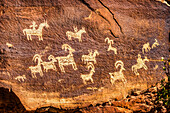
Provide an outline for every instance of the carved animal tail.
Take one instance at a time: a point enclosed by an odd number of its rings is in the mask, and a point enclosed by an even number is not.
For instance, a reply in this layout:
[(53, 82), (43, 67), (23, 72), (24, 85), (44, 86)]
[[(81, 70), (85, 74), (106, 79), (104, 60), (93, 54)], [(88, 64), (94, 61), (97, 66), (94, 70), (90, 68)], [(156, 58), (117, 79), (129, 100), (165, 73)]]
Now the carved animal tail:
[(26, 33), (26, 31), (24, 29), (23, 32), (24, 36)]

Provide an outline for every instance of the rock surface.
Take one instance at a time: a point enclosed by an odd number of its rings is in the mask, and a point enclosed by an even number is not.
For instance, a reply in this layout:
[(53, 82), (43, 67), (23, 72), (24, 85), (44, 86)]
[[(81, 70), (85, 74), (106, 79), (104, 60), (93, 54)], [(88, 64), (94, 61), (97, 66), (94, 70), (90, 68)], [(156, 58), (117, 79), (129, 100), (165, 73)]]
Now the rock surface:
[[(105, 102), (115, 98), (119, 100), (127, 96), (129, 92), (137, 90), (143, 90), (167, 76), (162, 71), (163, 64), (160, 59), (163, 57), (168, 58), (168, 38), (170, 25), (169, 18), (169, 7), (159, 2), (151, 0), (126, 0), (122, 1), (114, 0), (73, 0), (69, 1), (65, 0), (61, 1), (51, 0), (28, 0), (24, 1), (20, 0), (2, 0), (0, 3), (0, 74), (0, 86), (10, 88), (18, 96), (24, 106), (28, 110), (34, 110), (39, 107), (48, 106), (67, 108), (74, 108), (87, 106), (91, 104), (95, 104)], [(147, 109), (152, 109), (148, 106), (140, 104), (135, 105), (139, 107), (131, 108), (138, 110), (138, 108), (143, 107)]]

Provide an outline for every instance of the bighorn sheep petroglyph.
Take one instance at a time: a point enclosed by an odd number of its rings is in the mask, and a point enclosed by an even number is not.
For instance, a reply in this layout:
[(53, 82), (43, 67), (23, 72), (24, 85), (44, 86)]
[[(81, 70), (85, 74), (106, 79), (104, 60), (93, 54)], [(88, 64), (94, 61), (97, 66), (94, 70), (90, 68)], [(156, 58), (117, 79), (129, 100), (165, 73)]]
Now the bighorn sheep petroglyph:
[(83, 83), (86, 84), (86, 81), (90, 81), (89, 80), (93, 83), (94, 83), (93, 80), (92, 76), (95, 72), (95, 68), (93, 64), (94, 63), (89, 62), (87, 65), (89, 71), (90, 67), (91, 69), (89, 74), (81, 74), (81, 78), (83, 79)]
[(109, 46), (107, 51), (111, 51), (110, 50), (114, 51), (115, 54), (117, 54), (117, 49), (113, 47), (112, 46), (113, 43), (114, 45), (113, 40), (111, 40), (107, 37), (106, 39), (105, 37), (105, 42), (108, 42)]
[(122, 80), (124, 84), (128, 81), (126, 80), (122, 71), (125, 70), (124, 65), (124, 63), (120, 60), (118, 61), (116, 61), (115, 66), (117, 69), (120, 65), (120, 70), (117, 72), (109, 73), (111, 78), (111, 80), (112, 86), (116, 80)]
[(77, 68), (76, 64), (74, 60), (73, 54), (71, 53), (75, 52), (75, 50), (71, 48), (68, 44), (63, 44), (62, 47), (63, 50), (64, 48), (66, 52), (68, 49), (69, 53), (67, 56), (60, 57), (56, 57), (57, 61), (58, 59), (59, 66), (61, 70), (61, 72), (64, 72), (65, 74), (64, 66), (71, 65), (72, 65), (73, 69), (76, 70), (77, 70)]
[(29, 69), (31, 70), (32, 78), (37, 78), (36, 75), (36, 73), (39, 73), (42, 78), (43, 74), (41, 67), (42, 59), (41, 60), (41, 55), (37, 54), (35, 54), (33, 58), (34, 63), (35, 62), (38, 61), (38, 64), (35, 66), (30, 66)]
[(157, 46), (159, 46), (159, 44), (156, 38), (155, 41), (152, 46), (152, 49)]
[(43, 66), (45, 72), (47, 72), (49, 69), (56, 70), (56, 67), (54, 63), (57, 62), (57, 61), (53, 55), (50, 55), (48, 58), (48, 60), (52, 60), (49, 62), (43, 62), (41, 63)]

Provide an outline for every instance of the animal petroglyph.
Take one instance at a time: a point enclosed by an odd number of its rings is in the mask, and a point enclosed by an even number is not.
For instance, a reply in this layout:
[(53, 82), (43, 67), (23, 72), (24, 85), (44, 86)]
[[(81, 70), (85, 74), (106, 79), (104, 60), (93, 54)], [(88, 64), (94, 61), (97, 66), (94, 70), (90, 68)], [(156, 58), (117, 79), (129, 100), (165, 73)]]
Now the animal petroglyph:
[(156, 38), (155, 41), (152, 46), (152, 49), (157, 46), (159, 46), (159, 44)]
[(82, 58), (81, 59), (84, 63), (91, 62), (91, 61), (95, 63), (93, 64), (96, 64), (96, 60), (95, 57), (100, 54), (98, 52), (96, 49), (92, 55), (92, 50), (88, 50), (89, 54), (87, 55), (82, 55)]
[(68, 31), (66, 32), (66, 36), (67, 36), (69, 40), (73, 40), (70, 38), (74, 37), (72, 38), (76, 38), (80, 41), (78, 42), (82, 42), (82, 41), (81, 37), (82, 33), (86, 33), (84, 26), (83, 28), (82, 26), (82, 30), (81, 28), (78, 32), (77, 27), (72, 27), (74, 28), (74, 32), (70, 31)]
[(27, 40), (32, 40), (31, 35), (35, 35), (39, 37), (39, 40), (43, 40), (42, 35), (42, 31), (43, 27), (47, 27), (48, 29), (49, 25), (48, 26), (47, 21), (45, 21), (45, 22), (40, 24), (37, 30), (36, 28), (37, 26), (35, 22), (33, 20), (32, 25), (29, 26), (33, 28), (31, 29), (23, 29), (24, 36), (25, 34), (27, 36)]
[(117, 69), (120, 65), (120, 71), (112, 73), (109, 73), (111, 78), (111, 80), (112, 86), (116, 80), (122, 80), (124, 84), (128, 81), (126, 80), (122, 71), (125, 70), (124, 65), (124, 63), (120, 60), (118, 61), (116, 61), (115, 66)]
[(45, 72), (47, 72), (49, 69), (56, 70), (56, 66), (55, 66), (54, 62), (57, 62), (54, 56), (52, 55), (51, 54), (48, 58), (48, 60), (52, 60), (49, 62), (43, 62), (41, 63), (43, 66)]
[(66, 56), (60, 57), (56, 57), (57, 61), (58, 59), (59, 66), (61, 70), (61, 72), (64, 72), (65, 74), (64, 66), (71, 65), (72, 65), (73, 69), (76, 70), (77, 70), (77, 68), (76, 64), (74, 60), (73, 54), (71, 53), (75, 52), (75, 50), (71, 48), (68, 44), (63, 44), (62, 47), (63, 50), (64, 48), (66, 52), (67, 49), (69, 52), (70, 53)]
[(143, 55), (145, 51), (146, 52), (150, 51), (151, 47), (150, 49), (150, 45), (148, 41), (146, 44), (144, 44), (142, 49)]
[(24, 82), (26, 78), (26, 76), (24, 75), (20, 76), (18, 76), (14, 79), (17, 80), (20, 82), (23, 81)]
[(159, 66), (157, 65), (155, 65), (154, 69), (153, 67), (154, 70), (158, 69)]
[(37, 54), (35, 54), (33, 58), (34, 63), (35, 62), (38, 61), (38, 64), (35, 66), (30, 66), (29, 69), (31, 70), (32, 78), (37, 78), (36, 75), (36, 73), (39, 73), (42, 78), (43, 74), (41, 67), (41, 63), (43, 62), (41, 58), (41, 55)]
[(108, 42), (109, 46), (108, 50), (107, 51), (113, 50), (116, 55), (117, 53), (117, 49), (113, 47), (112, 48), (113, 40), (111, 40), (107, 37), (106, 39), (105, 37), (105, 42)]
[(15, 47), (11, 44), (7, 42), (6, 45), (9, 47), (7, 48), (12, 48)]
[(92, 17), (92, 11), (89, 16), (84, 18), (86, 20), (93, 18)]
[(134, 75), (139, 75), (138, 71), (137, 70), (142, 68), (142, 67), (146, 70), (149, 68), (145, 65), (145, 61), (146, 61), (150, 62), (149, 61), (146, 56), (145, 59), (142, 59), (140, 54), (138, 54), (137, 64), (136, 64), (132, 66), (132, 71), (136, 74)]
[(94, 83), (93, 80), (92, 76), (95, 72), (95, 68), (93, 64), (94, 63), (89, 62), (87, 65), (88, 71), (91, 67), (90, 73), (88, 74), (81, 74), (81, 78), (83, 79), (83, 83), (86, 84), (86, 81), (90, 81), (89, 80), (93, 83)]

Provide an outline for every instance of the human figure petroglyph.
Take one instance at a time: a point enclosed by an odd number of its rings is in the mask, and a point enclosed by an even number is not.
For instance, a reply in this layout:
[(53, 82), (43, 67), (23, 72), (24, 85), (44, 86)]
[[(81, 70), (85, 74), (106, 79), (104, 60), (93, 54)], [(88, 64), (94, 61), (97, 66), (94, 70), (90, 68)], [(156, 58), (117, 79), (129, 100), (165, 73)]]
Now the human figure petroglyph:
[(155, 41), (152, 46), (152, 49), (157, 46), (159, 46), (159, 44), (156, 38)]
[(72, 38), (76, 38), (80, 41), (78, 42), (82, 42), (82, 41), (81, 37), (82, 33), (86, 33), (85, 29), (86, 28), (82, 27), (83, 28), (78, 31), (77, 27), (72, 27), (74, 28), (74, 32), (70, 31), (67, 31), (66, 34), (67, 38), (68, 36), (68, 40), (73, 40), (70, 38), (74, 37)]
[(32, 30), (35, 31), (37, 29), (34, 27), (37, 27), (36, 22), (34, 21), (31, 23), (33, 24), (29, 26), (33, 28)]
[(92, 62), (89, 62), (87, 65), (88, 71), (91, 67), (90, 73), (88, 74), (81, 74), (81, 78), (83, 79), (83, 83), (86, 84), (86, 81), (90, 81), (89, 80), (93, 83), (94, 83), (93, 80), (92, 76), (95, 72), (95, 68)]
[(23, 81), (24, 82), (26, 78), (26, 76), (24, 75), (20, 76), (18, 76), (14, 79), (17, 80), (20, 82)]
[(53, 55), (50, 55), (48, 58), (48, 60), (52, 60), (48, 62), (43, 62), (41, 63), (43, 66), (45, 72), (47, 72), (49, 69), (56, 70), (56, 67), (54, 63), (57, 62), (57, 61)]
[(122, 81), (124, 84), (127, 83), (127, 80), (126, 80), (122, 71), (125, 70), (124, 65), (124, 63), (120, 60), (118, 61), (116, 61), (115, 66), (117, 69), (120, 65), (120, 70), (118, 72), (110, 73), (109, 72), (111, 79), (111, 84), (112, 82), (112, 86), (116, 80), (122, 80)]
[(148, 41), (146, 44), (144, 44), (142, 49), (143, 55), (145, 51), (146, 52), (150, 51), (151, 47), (150, 49), (150, 45)]
[(148, 60), (146, 56), (145, 55), (145, 59), (142, 59), (140, 54), (138, 54), (137, 64), (136, 64), (132, 66), (132, 71), (136, 74), (134, 75), (139, 75), (138, 71), (137, 70), (142, 68), (142, 67), (146, 70), (149, 68), (145, 65), (145, 61), (148, 61), (149, 63), (149, 58)]
[(56, 57), (57, 61), (58, 59), (59, 66), (61, 70), (61, 72), (64, 72), (65, 74), (64, 66), (71, 65), (72, 65), (73, 69), (76, 70), (77, 70), (77, 67), (75, 61), (74, 62), (73, 52), (75, 52), (75, 50), (71, 48), (68, 44), (63, 44), (62, 47), (63, 50), (64, 48), (66, 52), (68, 49), (69, 53), (67, 56), (60, 57)]
[(113, 43), (114, 45), (113, 40), (111, 40), (107, 37), (106, 39), (105, 37), (105, 42), (108, 42), (109, 46), (107, 51), (113, 50), (116, 55), (117, 53), (117, 49), (113, 47), (112, 46)]
[(35, 66), (30, 66), (29, 69), (31, 70), (32, 78), (37, 78), (36, 75), (36, 73), (39, 73), (42, 78), (43, 74), (41, 66), (42, 61), (43, 62), (41, 58), (41, 55), (37, 54), (35, 54), (33, 58), (34, 63), (35, 62), (38, 61), (38, 64)]
[(33, 24), (29, 26), (33, 28), (34, 29), (24, 29), (23, 31), (24, 35), (27, 35), (27, 40), (32, 40), (31, 35), (35, 35), (39, 37), (39, 40), (43, 40), (42, 35), (42, 31), (43, 27), (47, 27), (48, 29), (49, 25), (48, 26), (47, 21), (45, 21), (45, 22), (40, 24), (38, 28), (39, 29), (34, 28), (38, 26), (36, 24), (33, 20)]
[(87, 55), (82, 55), (82, 58), (81, 59), (84, 63), (91, 62), (91, 61), (95, 63), (93, 64), (96, 64), (96, 56), (99, 55), (98, 51), (96, 49), (92, 55), (92, 50), (88, 50), (89, 54)]

